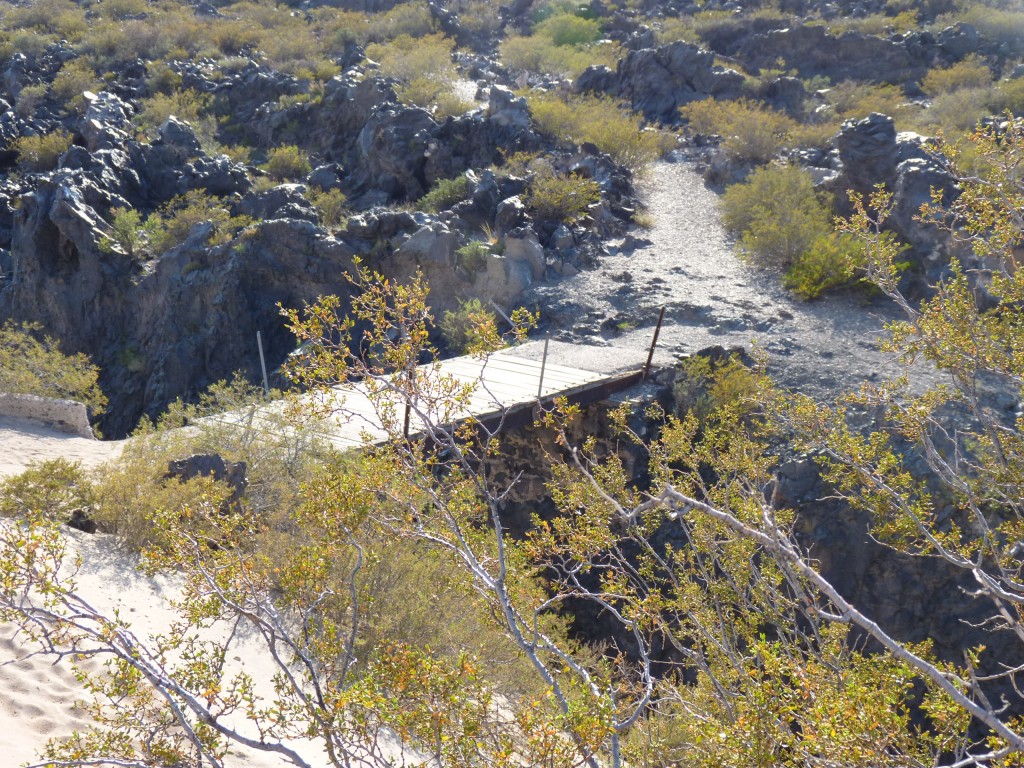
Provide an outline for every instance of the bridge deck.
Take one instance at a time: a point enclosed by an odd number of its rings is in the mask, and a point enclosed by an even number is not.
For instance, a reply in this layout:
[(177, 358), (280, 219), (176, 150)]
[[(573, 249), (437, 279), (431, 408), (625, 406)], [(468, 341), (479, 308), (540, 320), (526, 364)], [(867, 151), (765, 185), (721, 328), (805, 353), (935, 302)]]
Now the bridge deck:
[[(421, 432), (424, 423), (417, 410), (435, 423), (450, 423), (470, 418), (487, 423), (529, 407), (539, 400), (548, 401), (558, 396), (577, 397), (593, 390), (619, 389), (637, 378), (635, 374), (613, 376), (547, 362), (543, 367), (539, 361), (497, 353), (485, 358), (468, 356), (449, 359), (417, 368), (418, 395), (410, 411), (408, 434), (414, 436)], [(334, 387), (329, 405), (345, 416), (333, 416), (324, 436), (337, 447), (344, 449), (372, 442), (381, 442), (393, 437), (398, 429), (404, 429), (405, 407), (397, 404), (399, 396), (369, 396), (373, 386), (361, 382)]]

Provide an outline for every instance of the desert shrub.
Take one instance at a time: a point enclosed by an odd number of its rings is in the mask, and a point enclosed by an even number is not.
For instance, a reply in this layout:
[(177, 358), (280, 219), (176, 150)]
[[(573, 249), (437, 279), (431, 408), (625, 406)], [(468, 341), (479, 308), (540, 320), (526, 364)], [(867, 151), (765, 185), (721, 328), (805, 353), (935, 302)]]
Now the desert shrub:
[(941, 93), (933, 99), (930, 107), (919, 115), (917, 121), (928, 133), (942, 128), (947, 134), (970, 132), (977, 126), (980, 119), (990, 113), (995, 93), (989, 86), (961, 88), (954, 91)]
[[(470, 354), (481, 347), (481, 341), (491, 339), (496, 333), (497, 318), (494, 312), (483, 304), (480, 299), (474, 298), (459, 303), (458, 310), (446, 310), (439, 325), (442, 336), (450, 349), (459, 354)], [(477, 246), (470, 252), (472, 258), (481, 260), (487, 256), (489, 249), (484, 243), (470, 244), (470, 246)]]
[(769, 162), (788, 142), (798, 123), (784, 114), (749, 100), (723, 101), (704, 99), (684, 106), (679, 110), (682, 117), (687, 120), (692, 130), (701, 134), (722, 136), (722, 149), (732, 157), (742, 161), (761, 163)]
[(43, 84), (24, 86), (19, 93), (15, 101), (15, 111), (20, 118), (29, 119), (33, 117), (39, 105), (46, 99), (48, 92), (47, 86)]
[(831, 230), (829, 209), (815, 192), (811, 178), (797, 166), (771, 166), (756, 170), (747, 181), (729, 187), (721, 199), (723, 222), (729, 232), (736, 236), (744, 253), (749, 260), (758, 265), (779, 268), (791, 266), (818, 239), (829, 234)]
[(269, 151), (267, 162), (261, 167), (275, 180), (282, 181), (302, 177), (308, 174), (311, 168), (308, 155), (293, 144), (274, 148)]
[(805, 251), (799, 255), (784, 275), (783, 285), (798, 296), (808, 300), (816, 298), (826, 291), (848, 284), (853, 280), (856, 266), (860, 263), (863, 246), (861, 242), (849, 235), (840, 233), (831, 233), (815, 239)]
[(682, 417), (692, 413), (699, 425), (704, 426), (715, 413), (727, 408), (733, 409), (739, 414), (751, 413), (762, 382), (756, 373), (743, 364), (738, 355), (730, 354), (719, 357), (696, 355), (684, 359), (679, 366), (679, 371), (673, 389), (674, 409), (677, 416)]
[(140, 130), (149, 131), (156, 129), (172, 115), (194, 126), (206, 118), (212, 104), (212, 96), (190, 89), (167, 93), (157, 93), (141, 101), (141, 108), (134, 118), (134, 123)]
[(921, 87), (930, 97), (967, 88), (980, 88), (990, 86), (992, 79), (992, 74), (988, 66), (977, 55), (971, 55), (947, 68), (938, 68), (930, 70), (922, 80)]
[(534, 26), (532, 35), (547, 37), (555, 46), (583, 46), (597, 41), (601, 36), (601, 25), (596, 19), (584, 18), (573, 13), (562, 12), (554, 14), (544, 19)]
[(61, 351), (59, 343), (51, 337), (42, 333), (41, 326), (34, 324), (16, 324), (8, 319), (0, 328), (0, 391), (76, 400), (88, 406), (93, 414), (102, 413), (108, 402), (98, 384), (99, 371), (84, 354), (67, 355)]
[(151, 9), (145, 0), (102, 0), (93, 6), (103, 18), (118, 21), (122, 21), (131, 18), (144, 17)]
[(168, 93), (156, 93), (150, 97), (142, 100), (140, 111), (133, 117), (133, 124), (145, 134), (151, 137), (155, 135), (157, 129), (172, 115), (185, 122), (189, 123), (204, 150), (210, 153), (219, 152), (220, 148), (216, 139), (217, 131), (217, 121), (212, 112), (213, 99), (210, 95), (189, 89)]
[(843, 81), (828, 89), (826, 97), (837, 122), (852, 118), (860, 119), (874, 112), (890, 115), (898, 121), (900, 117), (906, 115), (915, 108), (909, 106), (901, 89), (895, 86), (884, 84), (880, 85), (863, 83), (852, 81)]
[(316, 210), (323, 226), (329, 228), (338, 228), (347, 220), (346, 197), (339, 189), (324, 190), (318, 187), (312, 187), (307, 194), (309, 200)]
[(12, 143), (12, 148), (18, 152), (18, 165), (22, 170), (32, 172), (42, 172), (54, 169), (57, 165), (61, 155), (69, 149), (72, 143), (72, 134), (60, 129), (48, 134), (37, 136), (23, 136)]
[(71, 112), (82, 112), (86, 106), (83, 92), (89, 90), (97, 90), (100, 82), (93, 68), (85, 59), (79, 58), (70, 61), (64, 64), (55, 76), (51, 85), (51, 93)]
[(459, 0), (455, 5), (463, 29), (476, 36), (483, 36), (497, 32), (501, 26), (501, 15), (494, 12), (494, 4), (488, 0)]
[(589, 206), (600, 201), (601, 195), (600, 185), (595, 181), (571, 175), (565, 176), (554, 173), (537, 173), (531, 183), (526, 199), (526, 203), (540, 220), (573, 223), (587, 215)]
[(113, 252), (115, 247), (123, 252), (130, 258), (135, 259), (141, 255), (146, 245), (146, 235), (141, 214), (133, 208), (115, 208), (111, 211), (110, 234), (102, 237), (99, 244), (101, 250), (108, 253)]
[(459, 176), (454, 178), (437, 180), (431, 190), (416, 202), (417, 210), (436, 213), (450, 208), (454, 205), (466, 199), (469, 193), (469, 182), (465, 176)]
[(94, 502), (94, 491), (79, 463), (60, 458), (34, 464), (20, 474), (0, 482), (0, 517), (24, 518), (39, 514), (47, 518), (67, 522), (71, 519), (72, 513), (78, 510), (88, 510)]
[(372, 14), (368, 19), (368, 40), (373, 41), (391, 40), (403, 35), (414, 37), (422, 37), (430, 35), (437, 29), (427, 3), (423, 0), (413, 0), (398, 5), (383, 14)]
[(919, 29), (920, 25), (918, 11), (914, 9), (904, 9), (893, 15), (883, 14), (871, 14), (863, 17), (845, 16), (839, 19), (830, 21), (828, 25), (830, 33), (839, 35), (845, 32), (857, 32), (861, 34), (880, 36), (891, 34), (901, 34)]
[(1000, 3), (980, 1), (958, 2), (956, 11), (939, 16), (930, 29), (937, 33), (946, 27), (959, 22), (971, 25), (985, 38), (1003, 46), (1010, 54), (1024, 55), (1024, 11), (1016, 4), (1000, 7)]
[(74, 41), (78, 39), (87, 27), (85, 9), (70, 0), (36, 0), (36, 2), (15, 6), (8, 6), (4, 21), (5, 25), (8, 29), (32, 29), (49, 33)]
[(457, 74), (451, 57), (455, 42), (438, 33), (417, 38), (403, 34), (386, 43), (376, 43), (366, 46), (367, 57), (379, 63), (381, 74), (399, 80), (398, 96), (405, 102), (426, 108), (430, 107), (442, 92), (450, 91)]
[(998, 83), (990, 95), (990, 111), (994, 113), (1000, 113), (1007, 110), (1018, 116), (1024, 114), (1024, 77), (1003, 80)]
[(574, 78), (591, 65), (602, 65), (614, 67), (621, 56), (621, 48), (611, 41), (596, 41), (590, 44), (580, 46), (566, 45), (557, 45), (547, 36), (537, 34), (532, 36), (511, 35), (502, 42), (499, 49), (501, 60), (507, 66), (513, 69), (557, 75)]
[(174, 32), (194, 27), (196, 21), (190, 16), (191, 21), (180, 20), (184, 26), (179, 26), (179, 18), (169, 19), (164, 15), (158, 18), (132, 19), (119, 22), (108, 22), (94, 23), (83, 37), (80, 47), (83, 53), (89, 56), (98, 68), (113, 70), (121, 63), (140, 58), (151, 60), (170, 56), (184, 59), (194, 52), (179, 49), (176, 44)]
[(7, 59), (17, 53), (21, 53), (31, 61), (36, 61), (44, 54), (48, 45), (55, 41), (53, 36), (38, 32), (14, 28), (13, 31), (7, 32), (0, 38), (0, 57)]
[(528, 100), (534, 121), (540, 130), (559, 139), (575, 143), (590, 142), (609, 155), (617, 162), (635, 171), (640, 170), (658, 157), (671, 146), (671, 137), (654, 130), (644, 130), (640, 116), (630, 111), (625, 104), (605, 96), (576, 96), (566, 99), (554, 94), (529, 94)]
[(143, 226), (152, 251), (156, 254), (162, 253), (184, 242), (193, 228), (198, 224), (208, 222), (213, 225), (209, 241), (215, 244), (226, 242), (252, 221), (246, 216), (233, 216), (225, 202), (200, 190), (193, 190), (174, 198), (148, 217)]

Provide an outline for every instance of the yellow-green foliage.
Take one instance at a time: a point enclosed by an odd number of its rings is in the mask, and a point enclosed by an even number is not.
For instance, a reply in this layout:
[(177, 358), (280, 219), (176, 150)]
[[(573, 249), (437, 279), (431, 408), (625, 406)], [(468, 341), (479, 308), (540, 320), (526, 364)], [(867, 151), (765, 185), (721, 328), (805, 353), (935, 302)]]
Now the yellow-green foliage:
[(855, 239), (835, 233), (832, 226), (830, 204), (816, 193), (810, 177), (796, 166), (770, 166), (756, 170), (746, 182), (730, 186), (722, 197), (723, 224), (737, 239), (743, 255), (752, 263), (761, 266), (785, 270), (784, 285), (804, 299), (815, 298), (827, 290), (847, 283), (851, 280), (863, 249)]
[(24, 136), (13, 142), (12, 146), (18, 153), (18, 165), (23, 170), (33, 172), (44, 172), (55, 168), (61, 155), (69, 149), (72, 143), (72, 135), (61, 128), (51, 133), (39, 136)]
[(431, 108), (442, 94), (451, 93), (457, 74), (452, 59), (455, 42), (439, 33), (416, 38), (406, 34), (401, 35), (386, 43), (376, 43), (366, 46), (367, 57), (379, 63), (381, 74), (397, 79), (400, 84), (396, 93), (405, 102), (426, 108)]
[(583, 46), (557, 45), (547, 37), (539, 35), (531, 36), (510, 35), (500, 46), (500, 55), (504, 64), (513, 69), (564, 76), (572, 78), (576, 77), (588, 67), (594, 65), (602, 65), (614, 67), (621, 56), (621, 52), (618, 45), (609, 41), (599, 41)]
[(947, 68), (930, 70), (922, 81), (922, 88), (929, 96), (937, 96), (941, 94), (969, 88), (981, 88), (989, 86), (992, 81), (992, 74), (987, 65), (977, 55), (971, 55)]
[(592, 180), (570, 175), (562, 175), (550, 171), (537, 173), (531, 183), (525, 201), (538, 218), (542, 220), (572, 223), (587, 215), (589, 206), (600, 201), (601, 190), (599, 184)]
[(64, 104), (69, 111), (78, 112), (83, 111), (86, 104), (82, 92), (98, 90), (100, 82), (95, 72), (89, 63), (83, 59), (75, 59), (63, 65), (54, 78), (51, 85), (51, 91), (54, 97)]
[(810, 176), (794, 165), (770, 166), (754, 171), (747, 181), (730, 186), (721, 199), (723, 222), (727, 230), (737, 238), (746, 256), (756, 264), (778, 268), (789, 266), (817, 240), (831, 231), (829, 208), (822, 203), (815, 191)]
[(468, 179), (464, 176), (460, 176), (450, 179), (438, 179), (430, 190), (416, 202), (417, 209), (435, 213), (449, 208), (465, 199), (469, 193)]
[(873, 14), (862, 17), (844, 16), (839, 19), (829, 21), (828, 26), (831, 33), (836, 35), (851, 31), (866, 35), (885, 36), (891, 34), (900, 34), (920, 29), (918, 10), (906, 9), (893, 15), (879, 14)]
[(797, 122), (784, 114), (750, 100), (720, 101), (710, 98), (684, 105), (680, 110), (682, 117), (687, 121), (694, 132), (707, 135), (718, 135), (722, 137), (722, 147), (730, 156), (739, 160), (760, 163), (768, 162), (788, 143), (797, 126)]
[(691, 412), (702, 426), (718, 411), (724, 408), (737, 409), (744, 414), (750, 412), (753, 408), (763, 382), (758, 375), (745, 366), (737, 356), (733, 355), (715, 360), (701, 354), (684, 359), (679, 367), (680, 371), (673, 388), (676, 415), (683, 417)]
[(19, 475), (0, 481), (0, 516), (22, 518), (39, 515), (66, 523), (75, 510), (89, 510), (94, 501), (93, 487), (86, 477), (79, 463), (59, 458), (32, 465)]
[(146, 234), (143, 228), (143, 219), (139, 212), (130, 208), (116, 208), (111, 211), (110, 235), (102, 238), (100, 242), (100, 249), (108, 253), (113, 252), (115, 246), (125, 253), (129, 258), (136, 258), (140, 256), (146, 245)]
[[(475, 298), (459, 303), (458, 311), (447, 310), (438, 326), (442, 335), (449, 347), (458, 354), (471, 354), (479, 349), (481, 339), (489, 339), (496, 335), (497, 318), (492, 309), (486, 308), (479, 299)], [(470, 258), (485, 258), (490, 250), (486, 243), (473, 243), (469, 246), (475, 246), (475, 250), (467, 252), (473, 254)]]
[(307, 192), (307, 197), (316, 210), (323, 226), (331, 229), (339, 227), (347, 220), (346, 197), (339, 189), (324, 190), (318, 187), (313, 187)]
[(42, 333), (41, 326), (33, 324), (18, 325), (9, 320), (0, 327), (0, 391), (74, 400), (87, 404), (93, 414), (102, 413), (108, 402), (98, 384), (99, 371), (84, 354), (67, 355), (61, 351), (59, 343), (51, 337)]
[(212, 97), (191, 89), (167, 93), (156, 93), (152, 96), (142, 100), (141, 109), (133, 118), (134, 125), (141, 131), (150, 136), (155, 135), (156, 130), (172, 115), (191, 125), (201, 144), (209, 149), (216, 144), (215, 138), (217, 129), (216, 119), (211, 115)]
[(957, 3), (957, 10), (938, 17), (930, 29), (937, 33), (949, 26), (959, 22), (971, 25), (985, 38), (1005, 47), (1009, 51), (1017, 55), (1024, 55), (1024, 10), (1016, 3), (1002, 3), (997, 0), (964, 0)]
[(200, 190), (192, 190), (182, 195), (175, 197), (146, 219), (144, 226), (150, 249), (156, 255), (184, 243), (193, 227), (201, 223), (211, 223), (212, 229), (208, 242), (215, 244), (227, 242), (242, 228), (251, 223), (250, 218), (243, 216), (232, 216), (228, 205), (220, 198), (214, 197)]
[(262, 167), (273, 179), (280, 181), (290, 180), (303, 177), (309, 173), (311, 168), (309, 159), (305, 152), (293, 145), (288, 145), (274, 148), (269, 151), (267, 161)]
[(672, 146), (671, 136), (652, 129), (644, 129), (641, 117), (629, 110), (628, 106), (609, 97), (580, 95), (565, 97), (550, 93), (530, 93), (527, 97), (533, 119), (540, 130), (560, 140), (575, 143), (590, 142), (609, 155), (617, 162), (635, 171), (641, 170)]
[(36, 110), (46, 97), (49, 89), (43, 84), (24, 86), (16, 97), (15, 106), (15, 110), (18, 115), (26, 119), (31, 119), (34, 115)]

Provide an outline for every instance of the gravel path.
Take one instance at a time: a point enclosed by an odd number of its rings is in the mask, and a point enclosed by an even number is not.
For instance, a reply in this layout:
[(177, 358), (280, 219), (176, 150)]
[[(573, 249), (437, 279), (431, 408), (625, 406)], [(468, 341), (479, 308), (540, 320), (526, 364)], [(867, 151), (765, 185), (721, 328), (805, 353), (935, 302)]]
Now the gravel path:
[[(660, 365), (712, 345), (758, 347), (767, 353), (770, 373), (783, 385), (821, 398), (897, 371), (890, 357), (876, 351), (885, 323), (898, 317), (894, 306), (885, 298), (869, 298), (856, 292), (805, 302), (794, 298), (781, 288), (778, 275), (748, 267), (737, 259), (719, 218), (717, 199), (692, 164), (660, 162), (655, 165), (643, 186), (643, 195), (655, 225), (643, 235), (650, 242), (630, 252), (603, 257), (597, 267), (555, 284), (536, 287), (528, 301), (543, 308), (543, 321), (557, 343), (552, 352), (558, 362), (586, 369), (615, 371), (643, 363), (660, 307), (667, 308), (656, 360)], [(534, 358), (541, 354), (542, 344), (530, 344), (519, 353)]]

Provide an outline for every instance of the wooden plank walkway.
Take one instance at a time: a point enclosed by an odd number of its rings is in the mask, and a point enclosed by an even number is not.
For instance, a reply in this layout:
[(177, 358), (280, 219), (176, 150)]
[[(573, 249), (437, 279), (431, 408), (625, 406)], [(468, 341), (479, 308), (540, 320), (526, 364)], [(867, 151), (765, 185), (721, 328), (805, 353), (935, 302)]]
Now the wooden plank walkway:
[[(485, 357), (463, 356), (420, 366), (416, 369), (417, 395), (409, 414), (408, 436), (414, 438), (423, 432), (424, 422), (417, 412), (425, 416), (434, 424), (451, 424), (470, 418), (494, 428), (504, 421), (511, 425), (519, 426), (531, 420), (533, 406), (539, 401), (547, 403), (560, 396), (591, 402), (605, 397), (639, 380), (639, 372), (609, 375), (548, 362), (542, 366), (541, 361), (497, 353)], [(318, 437), (342, 450), (384, 442), (405, 431), (405, 408), (403, 399), (397, 394), (378, 394), (383, 384), (364, 381), (335, 386), (323, 403), (333, 413), (323, 423), (311, 428)], [(283, 403), (267, 405), (264, 418), (250, 413), (224, 414), (212, 418), (222, 422), (246, 422), (249, 429), (281, 431), (281, 420), (267, 417), (272, 413), (280, 413)]]

